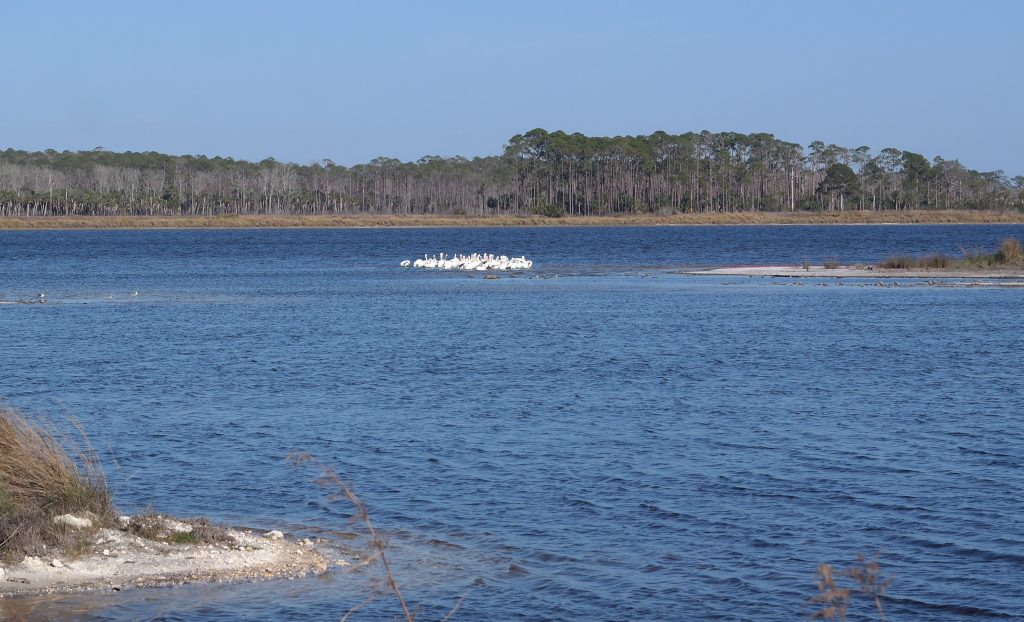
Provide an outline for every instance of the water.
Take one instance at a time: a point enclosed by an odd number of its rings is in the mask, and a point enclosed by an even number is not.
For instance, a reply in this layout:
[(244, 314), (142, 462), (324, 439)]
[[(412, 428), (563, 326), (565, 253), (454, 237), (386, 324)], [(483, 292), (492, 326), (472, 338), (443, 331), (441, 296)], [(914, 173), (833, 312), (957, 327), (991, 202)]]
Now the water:
[[(808, 615), (818, 562), (850, 563), (858, 553), (875, 554), (893, 581), (885, 605), (892, 620), (1024, 619), (1024, 436), (1020, 425), (1024, 290), (998, 289), (835, 287), (782, 287), (788, 280), (681, 276), (666, 267), (813, 261), (877, 261), (890, 254), (991, 248), (1004, 236), (1024, 237), (1022, 226), (771, 227), (0, 232), (0, 300), (31, 299), (46, 291), (46, 305), (0, 305), (0, 391), (11, 405), (80, 419), (104, 457), (119, 506), (129, 511), (148, 507), (250, 526), (314, 534), (348, 531), (349, 508), (284, 460), (290, 451), (309, 451), (350, 479), (391, 541), (400, 583), (425, 620), (438, 619), (466, 592), (457, 620), (795, 620)], [(0, 616), (100, 620), (334, 620), (366, 595), (363, 574), (334, 573), (325, 578), (233, 586), (188, 586), (158, 590), (0, 601)], [(537, 263), (532, 273), (486, 280), (481, 275), (400, 270), (398, 260), (441, 251), (525, 254)], [(358, 611), (357, 620), (393, 620), (398, 609), (386, 598)]]

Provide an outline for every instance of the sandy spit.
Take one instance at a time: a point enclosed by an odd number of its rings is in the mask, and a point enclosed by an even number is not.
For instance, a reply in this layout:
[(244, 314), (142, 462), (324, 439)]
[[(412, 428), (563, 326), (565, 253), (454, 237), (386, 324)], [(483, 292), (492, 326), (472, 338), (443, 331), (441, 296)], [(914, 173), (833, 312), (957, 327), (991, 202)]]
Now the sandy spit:
[[(121, 590), (130, 588), (164, 586), (200, 582), (233, 582), (259, 579), (296, 577), (325, 572), (332, 561), (309, 540), (299, 542), (279, 536), (280, 532), (258, 533), (246, 530), (228, 530), (236, 544), (174, 544), (147, 540), (118, 530), (102, 529), (96, 533), (96, 551), (76, 559), (56, 557), (27, 557), (13, 566), (0, 567), (0, 598), (93, 590)], [(346, 561), (338, 560), (334, 564), (347, 565)]]
[(806, 278), (842, 278), (907, 279), (998, 279), (1000, 285), (1011, 286), (1024, 278), (1024, 271), (989, 270), (900, 269), (889, 269), (867, 266), (844, 266), (837, 268), (827, 269), (822, 266), (811, 266), (806, 269), (800, 266), (740, 266), (681, 272), (688, 275), (717, 276), (731, 275), (736, 276)]

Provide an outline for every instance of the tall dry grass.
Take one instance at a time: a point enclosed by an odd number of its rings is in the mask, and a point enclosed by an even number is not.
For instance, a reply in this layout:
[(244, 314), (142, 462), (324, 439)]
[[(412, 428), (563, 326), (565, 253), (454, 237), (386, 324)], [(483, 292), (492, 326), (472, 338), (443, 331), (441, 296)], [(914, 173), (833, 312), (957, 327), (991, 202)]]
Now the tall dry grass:
[(98, 525), (110, 523), (114, 515), (111, 496), (102, 467), (84, 432), (77, 425), (74, 434), (58, 434), (48, 423), (30, 420), (17, 410), (0, 404), (0, 557), (11, 559), (21, 555), (39, 553), (44, 546), (67, 547), (82, 534), (53, 522), (53, 518), (65, 514), (87, 515)]
[(479, 227), (554, 226), (632, 226), (810, 224), (962, 224), (985, 223), (1024, 223), (1024, 212), (985, 210), (907, 210), (902, 211), (784, 212), (740, 212), (684, 213), (669, 215), (639, 214), (608, 216), (586, 216), (572, 215), (556, 218), (539, 215), (521, 216), (496, 215), (490, 216), (410, 214), (406, 215), (364, 214), (315, 215), (231, 215), (209, 216), (120, 216), (14, 217), (0, 218), (0, 229), (130, 229), (153, 228), (226, 228), (361, 227)]
[(1002, 240), (999, 249), (996, 253), (996, 257), (1000, 263), (1014, 265), (1020, 265), (1024, 264), (1024, 250), (1020, 241), (1012, 238)]
[(957, 260), (946, 255), (940, 253), (919, 258), (915, 257), (902, 255), (898, 256), (891, 256), (879, 264), (879, 267), (893, 269), (943, 269), (957, 266)]
[(1001, 241), (997, 251), (990, 253), (960, 249), (964, 257), (956, 259), (943, 254), (934, 254), (919, 258), (904, 255), (896, 256), (891, 256), (879, 263), (879, 267), (893, 269), (929, 269), (1000, 268), (1024, 267), (1024, 249), (1018, 239), (1009, 238)]
[[(292, 453), (287, 458), (296, 466), (311, 466), (318, 471), (317, 483), (335, 492), (329, 499), (334, 500), (345, 499), (352, 504), (354, 511), (350, 521), (364, 524), (369, 536), (368, 553), (365, 564), (379, 560), (383, 569), (384, 585), (382, 589), (370, 594), (364, 601), (355, 605), (341, 618), (342, 622), (346, 621), (359, 609), (389, 592), (394, 594), (402, 612), (402, 618), (407, 622), (414, 622), (417, 612), (412, 610), (403, 595), (387, 556), (388, 543), (384, 535), (375, 528), (365, 505), (355, 493), (353, 487), (347, 482), (332, 468), (324, 464), (308, 453)], [(465, 597), (464, 594), (440, 621), (447, 622), (460, 607)]]
[(810, 615), (810, 619), (845, 620), (854, 596), (859, 595), (870, 600), (874, 606), (880, 622), (885, 622), (885, 614), (882, 602), (885, 593), (891, 584), (891, 579), (883, 578), (882, 571), (877, 559), (868, 559), (861, 553), (853, 565), (843, 568), (835, 568), (829, 564), (820, 564), (818, 568), (818, 594), (810, 599), (811, 603), (821, 607)]

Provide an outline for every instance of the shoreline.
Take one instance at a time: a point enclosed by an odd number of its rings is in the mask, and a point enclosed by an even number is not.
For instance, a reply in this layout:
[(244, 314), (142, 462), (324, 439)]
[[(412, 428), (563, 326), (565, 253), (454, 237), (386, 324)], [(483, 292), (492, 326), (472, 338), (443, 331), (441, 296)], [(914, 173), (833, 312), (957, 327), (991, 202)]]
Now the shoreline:
[(235, 540), (232, 544), (177, 544), (147, 539), (112, 529), (99, 529), (95, 535), (96, 551), (71, 559), (60, 555), (44, 558), (28, 556), (13, 566), (0, 566), (0, 599), (91, 591), (119, 591), (135, 588), (162, 587), (193, 583), (222, 583), (294, 578), (326, 572), (332, 565), (345, 566), (349, 563), (340, 558), (333, 560), (311, 540), (296, 541), (276, 531), (263, 533), (248, 529), (231, 529), (226, 532)]
[[(988, 279), (1002, 281), (1003, 286), (1024, 286), (1024, 270), (944, 269), (918, 269), (884, 268), (863, 265), (843, 266), (829, 269), (819, 265), (806, 268), (799, 266), (747, 266), (725, 267), (702, 270), (684, 271), (678, 273), (693, 276), (733, 276), (789, 278), (819, 278), (916, 279)], [(1010, 283), (1004, 281), (1015, 280)]]
[(341, 215), (235, 215), (213, 216), (92, 216), (70, 217), (0, 217), (0, 231), (24, 230), (203, 229), (300, 228), (340, 228), (563, 227), (666, 226), (851, 225), (976, 224), (1024, 224), (1024, 212), (948, 210), (911, 210), (905, 211), (781, 212), (690, 213), (665, 216), (650, 215), (545, 217), (539, 216)]

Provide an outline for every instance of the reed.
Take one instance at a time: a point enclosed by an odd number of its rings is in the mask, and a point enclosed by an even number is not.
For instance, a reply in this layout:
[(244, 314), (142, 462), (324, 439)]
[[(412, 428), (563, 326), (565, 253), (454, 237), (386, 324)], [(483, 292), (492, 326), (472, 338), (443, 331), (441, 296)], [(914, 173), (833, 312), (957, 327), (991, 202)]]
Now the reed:
[(0, 557), (10, 560), (22, 555), (39, 554), (47, 546), (75, 549), (85, 534), (54, 522), (55, 517), (66, 514), (90, 517), (95, 527), (111, 523), (114, 515), (111, 496), (102, 467), (81, 426), (75, 426), (76, 434), (58, 434), (49, 423), (32, 421), (15, 409), (0, 404)]
[[(384, 589), (379, 593), (375, 593), (353, 607), (341, 618), (342, 622), (348, 620), (354, 612), (385, 593), (390, 592), (394, 594), (401, 609), (403, 618), (407, 622), (413, 622), (417, 613), (411, 610), (401, 591), (387, 556), (388, 545), (384, 535), (375, 528), (365, 505), (355, 493), (352, 485), (347, 482), (331, 467), (322, 463), (309, 453), (293, 453), (287, 457), (295, 466), (310, 465), (318, 471), (317, 483), (335, 491), (330, 500), (346, 499), (353, 505), (354, 512), (350, 520), (364, 525), (369, 535), (369, 552), (366, 563), (379, 560), (383, 568), (384, 580)], [(444, 622), (451, 619), (465, 598), (464, 594), (442, 620)]]
[(845, 620), (854, 596), (857, 595), (869, 599), (873, 604), (880, 622), (885, 622), (885, 614), (882, 602), (886, 591), (891, 586), (891, 579), (884, 579), (877, 559), (867, 559), (863, 554), (859, 554), (854, 564), (844, 568), (835, 568), (829, 564), (819, 564), (817, 573), (818, 579), (817, 586), (818, 594), (811, 598), (810, 602), (821, 607), (810, 615), (810, 619)]

